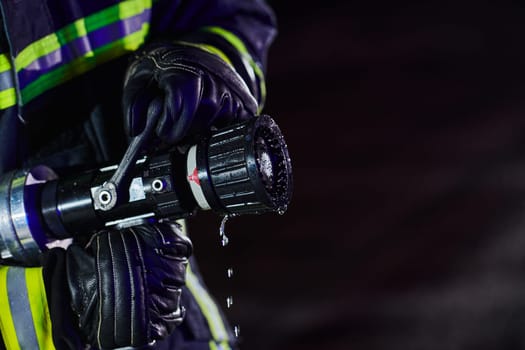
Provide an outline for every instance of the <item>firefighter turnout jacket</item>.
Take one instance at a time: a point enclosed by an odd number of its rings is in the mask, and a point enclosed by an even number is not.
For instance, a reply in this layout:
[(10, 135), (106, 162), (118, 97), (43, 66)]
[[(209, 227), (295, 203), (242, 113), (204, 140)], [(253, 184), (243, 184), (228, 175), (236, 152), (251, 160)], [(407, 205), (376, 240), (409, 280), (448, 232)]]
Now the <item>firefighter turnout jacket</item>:
[[(44, 164), (54, 169), (59, 175), (75, 169), (92, 169), (119, 161), (127, 145), (122, 123), (121, 101), (123, 76), (131, 53), (146, 43), (158, 40), (169, 40), (201, 49), (217, 55), (233, 67), (245, 81), (262, 109), (265, 97), (265, 69), (267, 52), (276, 33), (274, 13), (263, 0), (135, 0), (119, 1), (111, 0), (81, 1), (77, 0), (29, 1), (0, 1), (1, 18), (0, 48), (0, 176), (8, 171)], [(50, 300), (60, 300), (62, 289), (51, 289), (53, 295), (46, 295), (46, 284), (53, 283), (53, 276), (43, 277), (42, 266), (10, 266), (0, 265), (0, 326), (2, 346), (11, 349), (55, 349), (63, 345), (54, 343), (51, 334), (52, 326), (63, 327), (63, 334), (67, 335), (72, 324), (54, 325), (61, 311), (50, 309)], [(184, 321), (169, 338), (158, 344), (158, 349), (230, 349), (235, 347), (235, 338), (220, 309), (206, 287), (192, 257), (182, 300), (187, 311)]]

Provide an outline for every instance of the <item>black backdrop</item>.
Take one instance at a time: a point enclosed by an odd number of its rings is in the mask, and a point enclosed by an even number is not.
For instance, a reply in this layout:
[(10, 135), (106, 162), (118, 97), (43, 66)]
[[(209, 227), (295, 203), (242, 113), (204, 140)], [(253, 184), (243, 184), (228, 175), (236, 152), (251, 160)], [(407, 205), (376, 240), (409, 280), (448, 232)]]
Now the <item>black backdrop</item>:
[[(211, 213), (201, 213), (190, 221), (196, 253), (207, 282), (234, 325), (240, 325), (243, 350), (332, 349), (525, 349), (525, 11), (516, 5), (488, 4), (472, 1), (329, 1), (313, 4), (296, 1), (273, 2), (281, 30), (269, 55), (267, 113), (275, 118), (286, 136), (294, 168), (295, 192), (287, 214), (231, 218), (225, 226), (232, 243), (221, 249), (218, 234), (220, 218)], [(234, 268), (234, 278), (226, 279), (226, 267)], [(225, 308), (227, 296), (233, 296), (232, 308)]]

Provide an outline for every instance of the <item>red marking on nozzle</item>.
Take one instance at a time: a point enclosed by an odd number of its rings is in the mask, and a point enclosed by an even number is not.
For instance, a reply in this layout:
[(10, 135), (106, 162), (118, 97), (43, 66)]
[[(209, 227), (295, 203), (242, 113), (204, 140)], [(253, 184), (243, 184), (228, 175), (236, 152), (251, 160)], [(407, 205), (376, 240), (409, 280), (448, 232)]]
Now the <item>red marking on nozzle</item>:
[(191, 175), (188, 176), (188, 180), (193, 182), (200, 186), (200, 182), (198, 176), (198, 171), (195, 167)]

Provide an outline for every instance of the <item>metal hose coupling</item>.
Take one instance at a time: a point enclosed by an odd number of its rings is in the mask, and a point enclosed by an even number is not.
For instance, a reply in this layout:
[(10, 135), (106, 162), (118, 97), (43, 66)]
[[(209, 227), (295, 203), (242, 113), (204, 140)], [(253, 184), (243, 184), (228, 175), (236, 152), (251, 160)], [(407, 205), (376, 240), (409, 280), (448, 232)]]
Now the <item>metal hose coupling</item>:
[(40, 213), (39, 198), (42, 184), (57, 177), (53, 170), (45, 166), (37, 166), (31, 169), (15, 170), (7, 173), (0, 178), (0, 257), (2, 262), (32, 266), (38, 265), (40, 253), (49, 239)]

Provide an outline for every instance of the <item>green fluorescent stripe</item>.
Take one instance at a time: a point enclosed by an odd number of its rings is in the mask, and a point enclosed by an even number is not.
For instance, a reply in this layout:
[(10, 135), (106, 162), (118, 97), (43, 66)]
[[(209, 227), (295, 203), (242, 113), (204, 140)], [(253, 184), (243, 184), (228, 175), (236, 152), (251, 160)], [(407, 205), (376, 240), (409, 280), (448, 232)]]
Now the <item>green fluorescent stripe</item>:
[(95, 30), (113, 23), (139, 14), (145, 10), (151, 8), (151, 0), (130, 0), (110, 7), (87, 17), (77, 20), (54, 33), (48, 35), (30, 44), (19, 53), (15, 60), (16, 71), (19, 71), (27, 67), (34, 61), (50, 53), (59, 49), (62, 45), (66, 44)]
[(249, 55), (249, 53), (245, 45), (244, 44), (235, 34), (220, 27), (210, 26), (211, 27), (207, 27), (203, 28), (203, 30), (211, 32), (221, 36), (225, 39), (233, 46), (243, 55)]
[(234, 47), (236, 48), (243, 58), (247, 60), (249, 65), (253, 70), (259, 79), (260, 84), (261, 98), (262, 100), (260, 104), (259, 111), (261, 110), (265, 100), (266, 100), (266, 89), (265, 78), (261, 68), (253, 59), (249, 52), (244, 44), (241, 39), (231, 32), (220, 27), (212, 26), (208, 27), (204, 27), (203, 30), (216, 34), (222, 37), (227, 41)]
[(88, 34), (85, 18), (80, 18), (71, 24), (58, 31), (56, 33), (59, 38), (60, 42), (65, 43), (72, 41), (77, 38), (84, 36)]
[(126, 1), (89, 16), (86, 19), (86, 25), (89, 31), (90, 32), (99, 29), (104, 26), (108, 25), (117, 21), (126, 19), (132, 17), (141, 13), (145, 10), (151, 8), (151, 0), (134, 0), (132, 1)]
[(194, 297), (208, 323), (213, 339), (220, 342), (228, 340), (228, 335), (224, 324), (217, 308), (217, 306), (211, 297), (200, 283), (196, 275), (192, 271), (190, 265), (188, 265), (187, 272), (186, 285)]
[(134, 50), (142, 44), (149, 29), (149, 24), (144, 23), (141, 30), (131, 34), (114, 42), (108, 44), (98, 48), (84, 56), (77, 59), (65, 65), (62, 65), (38, 78), (26, 86), (21, 92), (24, 105), (45, 91), (69, 80), (92, 69), (102, 63), (122, 55), (130, 50)]

